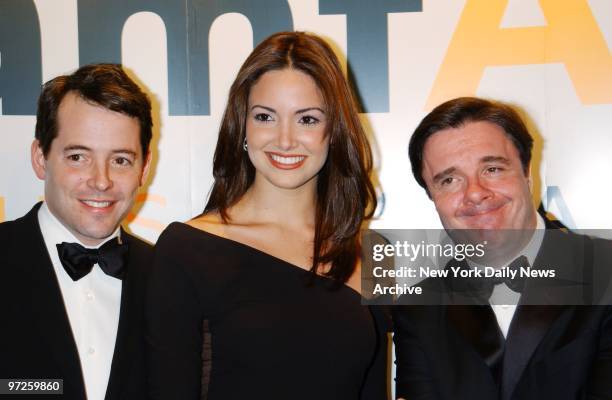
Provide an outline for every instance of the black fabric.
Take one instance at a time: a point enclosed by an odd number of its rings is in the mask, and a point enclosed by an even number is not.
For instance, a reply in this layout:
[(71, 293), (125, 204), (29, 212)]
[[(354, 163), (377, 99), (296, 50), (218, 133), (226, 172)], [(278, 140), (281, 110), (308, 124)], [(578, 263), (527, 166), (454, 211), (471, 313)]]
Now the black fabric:
[(526, 277), (520, 274), (519, 273), (520, 268), (526, 268), (530, 267), (529, 263), (526, 256), (519, 256), (514, 260), (507, 266), (508, 270), (516, 273), (514, 278), (509, 277), (493, 278), (492, 281), (493, 285), (505, 284), (513, 291), (517, 293), (522, 293), (525, 285)]
[[(431, 399), (442, 400), (478, 399), (483, 400), (541, 400), (612, 399), (612, 306), (608, 305), (524, 305), (539, 281), (529, 278), (525, 284), (525, 288), (510, 327), (504, 347), (500, 381), (498, 344), (491, 324), (495, 317), (489, 305), (452, 305), (457, 293), (444, 292), (453, 286), (442, 280), (429, 279), (420, 284), (427, 293), (434, 293), (427, 301), (438, 298), (442, 305), (397, 305), (393, 310), (396, 351), (396, 395), (411, 400)], [(600, 267), (612, 262), (612, 246), (609, 241), (590, 238), (556, 230), (547, 231), (534, 265), (559, 266), (559, 285), (546, 293), (552, 304), (559, 298), (576, 300), (577, 304), (586, 297), (598, 299), (610, 286), (610, 276), (601, 276), (592, 282), (585, 280), (592, 275), (586, 262), (594, 262)], [(599, 267), (598, 271), (610, 271)]]
[[(508, 270), (516, 272), (513, 279), (511, 275), (500, 277), (470, 277), (466, 278), (456, 277), (449, 278), (449, 286), (452, 292), (460, 293), (468, 297), (472, 297), (476, 300), (478, 304), (487, 304), (493, 293), (495, 286), (502, 284), (506, 284), (511, 290), (517, 293), (522, 293), (526, 282), (526, 277), (519, 274), (518, 272), (521, 267), (525, 268), (529, 267), (529, 262), (525, 256), (519, 256), (507, 266)], [(471, 269), (465, 261), (458, 264), (460, 269)]]
[(553, 322), (563, 310), (563, 306), (550, 306), (544, 307), (519, 305), (516, 310), (510, 326), (506, 343), (506, 348), (503, 363), (503, 376), (501, 390), (501, 399), (511, 399), (513, 391), (517, 384), (531, 357), (542, 340)]
[(105, 274), (119, 279), (123, 278), (128, 248), (127, 243), (120, 243), (118, 238), (113, 238), (98, 248), (92, 249), (86, 248), (77, 243), (70, 243), (64, 242), (56, 245), (58, 250), (59, 259), (69, 276), (75, 281), (77, 281), (91, 272), (94, 265), (98, 264), (101, 269)]
[[(82, 400), (86, 398), (79, 357), (57, 279), (38, 224), (37, 215), (41, 202), (25, 216), (16, 220), (0, 224), (0, 312), (5, 320), (0, 331), (0, 378), (62, 378), (64, 385), (64, 395), (60, 398), (68, 400)], [(123, 280), (118, 330), (109, 381), (105, 399), (145, 399), (146, 383), (144, 372), (143, 307), (146, 274), (152, 254), (151, 246), (123, 231), (121, 237), (129, 247), (125, 276)], [(57, 396), (41, 395), (32, 398), (54, 398)]]
[(455, 327), (460, 334), (476, 351), (489, 368), (492, 376), (496, 384), (501, 384), (505, 344), (505, 339), (500, 329), (495, 315), (491, 307), (487, 305), (459, 305), (448, 308), (447, 313), (448, 321)]
[[(199, 399), (205, 391), (208, 400), (257, 399), (327, 400), (386, 399), (386, 384), (387, 320), (381, 309), (361, 305), (361, 296), (346, 285), (334, 290), (329, 279), (321, 277), (310, 280), (310, 272), (240, 243), (213, 235), (184, 224), (174, 223), (169, 226), (157, 242), (148, 296), (147, 313), (148, 369), (150, 385), (149, 399)], [(210, 356), (203, 356), (203, 345), (210, 343)], [(203, 365), (210, 367), (209, 376), (203, 376)]]

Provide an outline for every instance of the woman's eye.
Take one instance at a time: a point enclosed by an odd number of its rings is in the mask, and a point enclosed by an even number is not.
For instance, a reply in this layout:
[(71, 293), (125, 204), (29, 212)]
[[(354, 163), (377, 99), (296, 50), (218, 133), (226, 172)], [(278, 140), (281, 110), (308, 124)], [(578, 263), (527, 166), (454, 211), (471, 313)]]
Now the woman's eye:
[(309, 115), (306, 115), (300, 118), (300, 123), (304, 125), (314, 125), (320, 122), (319, 119)]
[(272, 117), (270, 114), (264, 113), (258, 113), (254, 115), (255, 120), (256, 120), (260, 122), (269, 122), (273, 121)]

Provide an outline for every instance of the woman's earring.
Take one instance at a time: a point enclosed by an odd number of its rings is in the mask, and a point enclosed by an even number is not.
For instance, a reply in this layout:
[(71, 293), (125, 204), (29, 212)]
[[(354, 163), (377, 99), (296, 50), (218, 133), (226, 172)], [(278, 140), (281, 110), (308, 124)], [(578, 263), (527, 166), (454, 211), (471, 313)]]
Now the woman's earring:
[(243, 149), (244, 151), (248, 151), (248, 146), (247, 141), (245, 136), (243, 143)]

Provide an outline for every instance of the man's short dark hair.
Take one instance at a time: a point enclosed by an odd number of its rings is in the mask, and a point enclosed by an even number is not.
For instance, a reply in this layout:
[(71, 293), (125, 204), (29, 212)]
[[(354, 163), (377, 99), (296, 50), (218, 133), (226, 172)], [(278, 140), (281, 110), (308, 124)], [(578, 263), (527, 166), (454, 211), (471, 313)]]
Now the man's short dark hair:
[(123, 70), (120, 64), (90, 64), (80, 68), (72, 74), (59, 76), (44, 84), (38, 101), (37, 118), (35, 132), (35, 137), (38, 141), (44, 155), (47, 156), (53, 141), (57, 136), (58, 128), (57, 114), (61, 102), (68, 93), (73, 92), (84, 100), (112, 111), (121, 113), (139, 120), (140, 128), (140, 141), (143, 152), (143, 157), (146, 157), (152, 136), (151, 104), (147, 96), (139, 87)]
[(458, 128), (470, 122), (479, 122), (483, 121), (492, 123), (503, 129), (518, 151), (524, 173), (528, 174), (533, 144), (533, 139), (519, 114), (510, 106), (501, 102), (487, 100), (474, 97), (461, 97), (446, 102), (433, 109), (421, 122), (412, 135), (409, 145), (409, 156), (413, 174), (417, 182), (429, 193), (425, 181), (422, 176), (423, 160), (423, 153), (426, 142), (430, 136), (440, 131), (451, 128)]

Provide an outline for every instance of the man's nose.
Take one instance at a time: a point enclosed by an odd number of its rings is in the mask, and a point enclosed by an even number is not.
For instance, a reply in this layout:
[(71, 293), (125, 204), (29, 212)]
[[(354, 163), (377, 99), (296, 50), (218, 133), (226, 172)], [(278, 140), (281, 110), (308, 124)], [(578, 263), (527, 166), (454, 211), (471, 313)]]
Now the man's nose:
[(479, 204), (483, 201), (493, 196), (493, 192), (489, 189), (485, 182), (483, 182), (478, 178), (471, 178), (473, 179), (468, 179), (467, 184), (465, 196), (466, 200), (470, 203), (475, 204)]
[(113, 184), (112, 179), (110, 175), (109, 166), (105, 163), (101, 162), (95, 164), (92, 168), (91, 174), (88, 180), (88, 186), (98, 191), (105, 191), (111, 188)]

